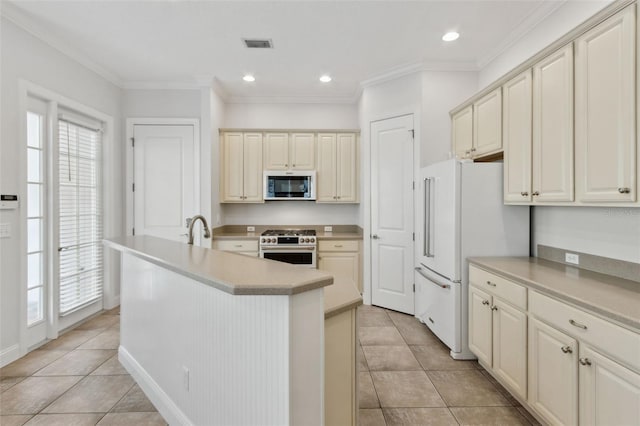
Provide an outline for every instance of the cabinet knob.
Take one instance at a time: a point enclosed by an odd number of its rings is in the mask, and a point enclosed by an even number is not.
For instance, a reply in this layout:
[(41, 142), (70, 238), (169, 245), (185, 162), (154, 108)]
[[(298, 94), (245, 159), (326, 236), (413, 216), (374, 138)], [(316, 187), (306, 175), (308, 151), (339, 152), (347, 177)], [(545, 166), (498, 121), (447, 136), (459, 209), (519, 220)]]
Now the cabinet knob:
[(491, 303), (487, 300), (483, 300), (482, 303), (484, 305), (488, 305)]
[(573, 351), (571, 347), (569, 346), (565, 346), (561, 347), (562, 352), (565, 353), (572, 353)]
[(474, 152), (476, 151), (476, 148), (470, 148), (472, 149), (469, 151)]
[(292, 168), (293, 166), (295, 169), (296, 165), (297, 164), (292, 164)]
[(537, 191), (535, 191), (531, 194), (534, 196), (538, 196), (541, 194)]
[(491, 282), (492, 281), (486, 281), (486, 284), (490, 286), (494, 287), (498, 286), (496, 284)]
[(493, 311), (497, 311), (498, 309), (498, 307), (494, 305), (494, 306), (491, 307), (492, 312)]
[(288, 167), (288, 164), (284, 164), (284, 167)]
[(528, 192), (521, 192), (521, 196), (528, 196)]
[(580, 364), (584, 366), (590, 366), (592, 365), (591, 361), (587, 358), (580, 358), (579, 361)]
[(624, 188), (618, 188), (618, 192), (622, 194), (630, 193), (630, 188), (626, 187), (622, 187)]

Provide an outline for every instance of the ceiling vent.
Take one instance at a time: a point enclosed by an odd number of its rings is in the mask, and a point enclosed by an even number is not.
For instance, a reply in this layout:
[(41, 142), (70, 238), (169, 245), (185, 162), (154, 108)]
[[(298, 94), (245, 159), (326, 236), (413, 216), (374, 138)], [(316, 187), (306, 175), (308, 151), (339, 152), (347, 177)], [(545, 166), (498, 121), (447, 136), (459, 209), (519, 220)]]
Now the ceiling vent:
[(251, 48), (264, 49), (273, 48), (272, 40), (268, 39), (243, 39), (244, 44), (247, 48)]

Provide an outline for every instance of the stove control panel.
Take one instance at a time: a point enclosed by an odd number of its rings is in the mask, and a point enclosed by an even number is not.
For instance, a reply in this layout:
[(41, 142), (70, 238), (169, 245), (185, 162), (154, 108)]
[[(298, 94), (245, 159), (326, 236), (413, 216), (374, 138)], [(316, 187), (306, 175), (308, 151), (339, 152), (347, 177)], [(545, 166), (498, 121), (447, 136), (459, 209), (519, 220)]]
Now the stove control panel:
[(260, 245), (268, 245), (272, 246), (277, 245), (298, 245), (311, 246), (316, 245), (316, 237), (297, 237), (299, 236), (291, 237), (290, 236), (284, 237), (264, 236), (260, 238)]

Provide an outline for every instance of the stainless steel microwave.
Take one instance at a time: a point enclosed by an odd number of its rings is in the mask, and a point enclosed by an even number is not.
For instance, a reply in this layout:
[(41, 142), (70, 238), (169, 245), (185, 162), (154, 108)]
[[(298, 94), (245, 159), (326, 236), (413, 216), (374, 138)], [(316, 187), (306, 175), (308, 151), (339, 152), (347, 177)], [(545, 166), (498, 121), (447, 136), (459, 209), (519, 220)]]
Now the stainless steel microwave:
[(264, 200), (316, 200), (316, 195), (315, 181), (316, 175), (316, 171), (264, 171)]

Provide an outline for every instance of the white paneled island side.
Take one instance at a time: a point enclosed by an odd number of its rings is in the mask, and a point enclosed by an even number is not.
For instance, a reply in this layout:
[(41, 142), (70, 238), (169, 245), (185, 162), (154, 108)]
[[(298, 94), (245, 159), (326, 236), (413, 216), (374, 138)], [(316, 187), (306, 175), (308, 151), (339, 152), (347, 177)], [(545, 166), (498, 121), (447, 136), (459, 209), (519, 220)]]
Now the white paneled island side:
[[(105, 245), (122, 253), (121, 327), (120, 360), (168, 422), (177, 425), (291, 425), (295, 424), (320, 425), (324, 423), (324, 323), (326, 306), (323, 287), (333, 284), (333, 276), (316, 270), (297, 268), (290, 265), (146, 236), (134, 236), (105, 240)], [(358, 293), (351, 301), (340, 300), (341, 304), (361, 304)]]

